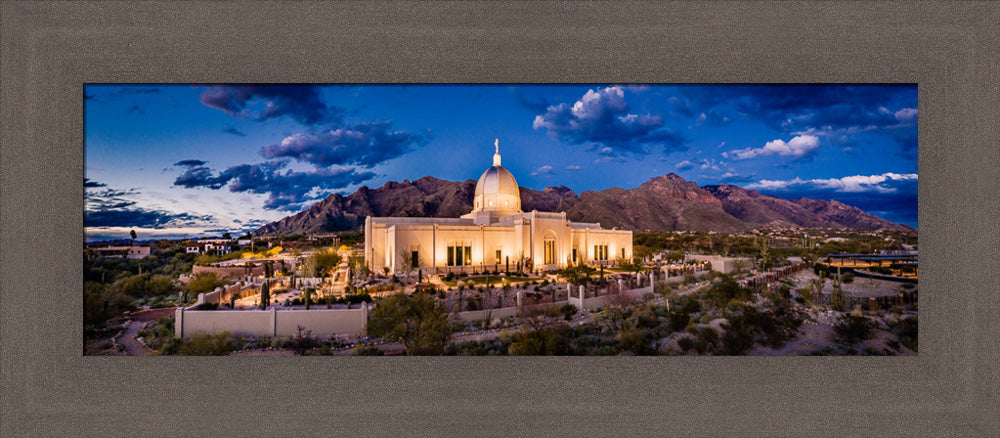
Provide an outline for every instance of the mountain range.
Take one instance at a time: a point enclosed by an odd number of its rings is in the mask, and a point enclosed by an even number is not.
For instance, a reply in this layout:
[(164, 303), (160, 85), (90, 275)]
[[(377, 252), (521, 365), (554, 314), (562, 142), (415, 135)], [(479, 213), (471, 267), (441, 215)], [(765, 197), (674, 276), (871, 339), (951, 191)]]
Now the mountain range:
[[(527, 211), (565, 212), (570, 220), (578, 222), (599, 222), (604, 229), (614, 227), (639, 231), (711, 231), (732, 233), (763, 227), (821, 227), (872, 230), (914, 230), (909, 226), (893, 223), (840, 202), (803, 198), (792, 200), (775, 197), (727, 184), (700, 186), (671, 173), (653, 178), (634, 189), (611, 188), (598, 191), (585, 191), (579, 194), (564, 186), (547, 187), (541, 191), (520, 187), (522, 210)], [(389, 182), (376, 190), (365, 186), (348, 196), (333, 194), (303, 211), (266, 225), (254, 231), (255, 235), (318, 233), (361, 229), (367, 216), (386, 217), (457, 217), (471, 211), (476, 181), (453, 182), (426, 176), (415, 181)]]

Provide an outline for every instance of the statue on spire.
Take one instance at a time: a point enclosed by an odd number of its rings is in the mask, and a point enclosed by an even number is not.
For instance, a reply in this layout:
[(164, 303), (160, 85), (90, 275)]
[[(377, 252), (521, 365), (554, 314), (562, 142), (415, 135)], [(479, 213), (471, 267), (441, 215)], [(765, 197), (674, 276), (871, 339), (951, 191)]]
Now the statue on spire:
[(495, 139), (495, 153), (493, 157), (493, 166), (500, 166), (501, 161), (499, 151), (499, 139)]

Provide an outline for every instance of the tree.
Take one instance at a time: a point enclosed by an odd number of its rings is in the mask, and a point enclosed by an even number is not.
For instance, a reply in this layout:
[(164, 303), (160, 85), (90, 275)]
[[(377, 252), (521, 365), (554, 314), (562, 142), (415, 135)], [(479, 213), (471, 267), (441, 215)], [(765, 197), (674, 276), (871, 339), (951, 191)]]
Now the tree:
[(445, 312), (437, 306), (433, 297), (426, 293), (415, 293), (411, 296), (398, 293), (381, 300), (371, 314), (368, 326), (368, 334), (385, 340), (402, 342), (405, 346), (408, 355), (421, 355), (442, 354), (453, 332), (453, 328)]
[(134, 242), (137, 237), (136, 231), (133, 228), (130, 232), (131, 240), (131, 244), (134, 245)]
[(584, 265), (582, 261), (577, 264), (578, 265), (569, 266), (559, 271), (559, 275), (566, 279), (569, 283), (577, 286), (586, 285), (589, 281), (590, 277), (597, 269)]
[(222, 286), (226, 283), (224, 280), (218, 279), (215, 273), (207, 272), (200, 272), (193, 277), (184, 288), (184, 296), (183, 301), (187, 302), (189, 298), (195, 297), (200, 293), (210, 292), (218, 287)]
[(228, 232), (227, 232), (222, 235), (223, 240), (224, 239), (227, 240), (231, 240), (232, 238), (230, 233)]

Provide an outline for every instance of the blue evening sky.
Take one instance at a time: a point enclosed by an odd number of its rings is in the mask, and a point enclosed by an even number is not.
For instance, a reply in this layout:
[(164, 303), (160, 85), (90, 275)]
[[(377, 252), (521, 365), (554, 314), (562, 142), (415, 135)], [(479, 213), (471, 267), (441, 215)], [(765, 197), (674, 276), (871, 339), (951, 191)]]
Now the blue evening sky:
[(363, 185), (376, 189), (388, 181), (414, 180), (427, 175), (453, 181), (475, 179), (491, 164), (494, 138), (499, 138), (503, 163), (524, 187), (539, 189), (560, 184), (577, 191), (636, 187), (651, 178), (673, 172), (700, 185), (727, 183), (790, 199), (805, 197), (840, 200), (895, 222), (917, 226), (917, 87), (913, 85), (650, 85), (146, 85), (96, 84), (84, 86), (86, 225), (87, 240), (122, 237), (135, 228), (143, 239), (240, 233), (305, 209), (332, 193), (350, 194)]

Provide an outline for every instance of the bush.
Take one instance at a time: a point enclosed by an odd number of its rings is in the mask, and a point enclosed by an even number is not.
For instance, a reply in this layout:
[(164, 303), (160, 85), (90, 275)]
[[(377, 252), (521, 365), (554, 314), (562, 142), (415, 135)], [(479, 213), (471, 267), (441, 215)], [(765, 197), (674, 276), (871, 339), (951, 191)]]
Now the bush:
[(354, 356), (384, 356), (384, 352), (376, 346), (363, 346), (355, 349), (353, 353)]
[[(176, 348), (176, 353), (183, 355), (196, 356), (217, 356), (228, 355), (229, 353), (238, 349), (239, 345), (233, 337), (226, 331), (215, 334), (200, 334), (184, 340), (181, 345)], [(167, 344), (170, 348), (173, 341)]]
[(874, 324), (862, 315), (847, 314), (841, 317), (841, 321), (833, 327), (838, 342), (851, 344), (863, 341), (874, 337), (873, 328)]
[(695, 344), (693, 339), (687, 336), (685, 336), (677, 340), (678, 347), (684, 352), (687, 352), (693, 348)]
[(852, 283), (853, 282), (855, 277), (854, 274), (850, 273), (846, 273), (842, 275), (841, 281), (846, 284)]

